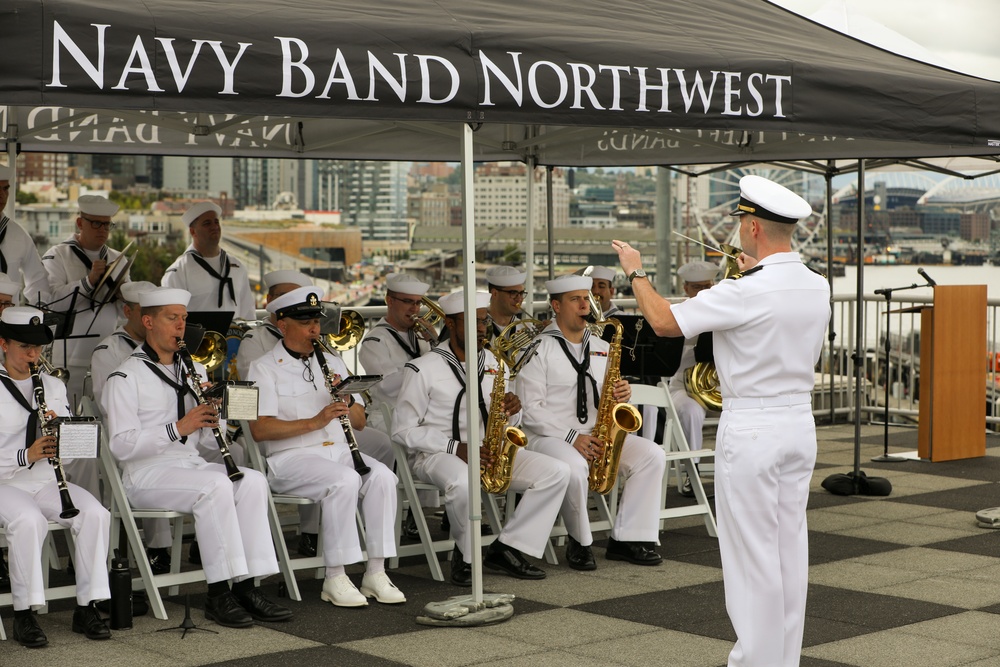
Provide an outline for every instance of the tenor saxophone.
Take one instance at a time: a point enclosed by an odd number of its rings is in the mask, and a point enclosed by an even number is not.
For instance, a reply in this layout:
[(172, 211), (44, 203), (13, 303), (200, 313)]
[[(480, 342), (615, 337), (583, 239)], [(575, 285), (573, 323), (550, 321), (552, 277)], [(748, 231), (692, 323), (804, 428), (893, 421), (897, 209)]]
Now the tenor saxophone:
[(501, 494), (506, 492), (511, 482), (513, 466), (518, 449), (527, 445), (527, 438), (520, 429), (508, 425), (508, 416), (504, 408), (504, 402), (506, 382), (506, 366), (503, 357), (496, 348), (490, 348), (497, 360), (498, 364), (497, 373), (493, 385), (483, 446), (488, 451), (491, 461), (489, 465), (482, 463), (480, 467), (482, 489), (488, 493)]

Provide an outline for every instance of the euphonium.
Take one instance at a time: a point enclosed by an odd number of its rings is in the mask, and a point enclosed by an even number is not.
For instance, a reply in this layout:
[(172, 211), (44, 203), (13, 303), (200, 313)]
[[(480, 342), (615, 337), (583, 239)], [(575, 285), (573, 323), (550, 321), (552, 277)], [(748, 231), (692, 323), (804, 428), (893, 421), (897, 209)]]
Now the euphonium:
[[(720, 384), (714, 362), (698, 362), (685, 370), (684, 380), (685, 388), (689, 396), (706, 410), (722, 411), (722, 398), (720, 388)], [(742, 253), (742, 249), (728, 244), (719, 244), (726, 257), (723, 279), (730, 278), (739, 273), (739, 266), (736, 259)]]
[(614, 397), (614, 387), (620, 378), (621, 345), (624, 326), (615, 318), (601, 319), (603, 312), (591, 293), (590, 297), (591, 315), (596, 323), (613, 326), (615, 331), (608, 354), (606, 372), (600, 398), (595, 426), (591, 435), (598, 439), (603, 445), (602, 453), (590, 462), (589, 483), (590, 490), (603, 494), (609, 493), (615, 487), (625, 435), (636, 431), (642, 426), (642, 417), (637, 408), (627, 403), (618, 403)]
[(508, 425), (508, 416), (504, 408), (504, 402), (506, 383), (506, 366), (502, 353), (494, 347), (490, 347), (498, 363), (497, 373), (493, 385), (483, 446), (490, 453), (491, 464), (482, 463), (480, 467), (482, 489), (488, 493), (499, 494), (505, 493), (510, 486), (515, 456), (519, 448), (523, 447), (528, 443), (525, 434), (519, 429)]

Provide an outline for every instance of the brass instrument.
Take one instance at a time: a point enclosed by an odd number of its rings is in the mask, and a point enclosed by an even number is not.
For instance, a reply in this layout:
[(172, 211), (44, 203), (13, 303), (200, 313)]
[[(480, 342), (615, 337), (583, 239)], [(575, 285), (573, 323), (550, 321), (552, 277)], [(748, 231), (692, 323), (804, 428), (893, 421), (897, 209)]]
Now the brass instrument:
[(417, 334), (423, 338), (434, 347), (438, 342), (439, 333), (437, 328), (442, 325), (446, 315), (438, 304), (426, 296), (422, 296), (421, 301), (428, 310), (419, 312), (414, 321), (414, 326)]
[(333, 350), (344, 352), (357, 346), (361, 341), (365, 333), (365, 319), (355, 310), (341, 310), (339, 314), (339, 326), (337, 332), (328, 332), (321, 329), (324, 345)]
[(218, 332), (210, 330), (206, 330), (200, 344), (195, 352), (190, 355), (194, 362), (201, 363), (205, 368), (207, 373), (211, 374), (222, 365), (226, 358), (227, 352), (227, 342), (225, 337)]
[(55, 367), (47, 357), (43, 355), (38, 358), (37, 364), (41, 371), (58, 379), (67, 384), (70, 377), (70, 372), (68, 369)]
[[(707, 410), (722, 411), (722, 398), (717, 371), (713, 362), (698, 362), (685, 370), (684, 379), (685, 388), (689, 396)], [(741, 248), (727, 244), (719, 244), (726, 257), (725, 265), (722, 279), (730, 278), (739, 273), (739, 266), (736, 259), (743, 252)]]
[[(196, 368), (191, 354), (183, 338), (177, 338), (178, 354), (187, 371), (187, 379), (199, 405), (205, 405), (209, 403), (201, 387), (201, 377)], [(222, 456), (227, 475), (231, 481), (236, 482), (244, 476), (244, 472), (238, 468), (231, 454), (226, 436), (221, 430), (217, 424), (212, 430)]]
[(56, 440), (56, 453), (48, 459), (53, 468), (60, 497), (61, 505), (60, 518), (67, 519), (74, 517), (79, 514), (79, 510), (73, 506), (59, 452), (58, 430), (47, 416), (48, 410), (45, 400), (44, 385), (40, 374), (41, 370), (39, 364), (33, 363), (29, 365), (38, 422), (41, 427), (41, 431), (44, 436), (54, 436)]
[[(361, 455), (348, 415), (340, 415), (340, 422), (346, 438), (356, 472), (362, 476), (370, 472), (370, 467), (365, 464)], [(345, 400), (336, 391), (333, 375), (330, 371), (322, 350), (322, 343), (317, 339), (313, 339), (312, 344), (323, 373), (326, 386), (334, 401), (341, 402)]]
[(590, 490), (603, 494), (609, 493), (615, 487), (625, 435), (637, 431), (642, 426), (642, 416), (636, 407), (624, 402), (618, 403), (614, 397), (614, 386), (620, 378), (620, 363), (623, 332), (624, 328), (620, 321), (614, 318), (602, 320), (603, 312), (593, 295), (589, 294), (591, 318), (597, 324), (613, 326), (615, 331), (609, 349), (604, 383), (602, 387), (595, 426), (591, 435), (599, 440), (603, 446), (601, 454), (590, 462), (590, 470), (588, 478)]

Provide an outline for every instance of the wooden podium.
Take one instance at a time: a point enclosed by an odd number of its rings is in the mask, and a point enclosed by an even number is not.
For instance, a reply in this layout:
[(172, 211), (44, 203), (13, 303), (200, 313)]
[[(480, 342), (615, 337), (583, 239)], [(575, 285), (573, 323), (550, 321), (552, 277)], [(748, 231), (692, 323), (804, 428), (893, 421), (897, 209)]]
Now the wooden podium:
[(934, 289), (933, 305), (921, 309), (919, 414), (918, 453), (919, 458), (936, 462), (985, 456), (986, 380), (987, 373), (986, 338), (986, 317), (987, 289), (985, 285), (936, 285)]

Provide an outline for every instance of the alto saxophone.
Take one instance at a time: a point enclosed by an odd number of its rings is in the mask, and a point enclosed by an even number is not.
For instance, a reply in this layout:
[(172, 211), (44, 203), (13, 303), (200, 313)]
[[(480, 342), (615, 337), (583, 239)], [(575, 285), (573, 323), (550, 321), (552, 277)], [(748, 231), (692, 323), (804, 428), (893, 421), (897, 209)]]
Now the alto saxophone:
[(618, 403), (614, 397), (614, 387), (620, 378), (621, 343), (624, 328), (620, 321), (614, 318), (602, 319), (603, 311), (590, 294), (591, 316), (598, 324), (613, 326), (615, 331), (611, 342), (607, 360), (607, 368), (600, 398), (595, 426), (592, 435), (602, 443), (603, 447), (602, 453), (590, 462), (590, 470), (588, 480), (590, 490), (603, 494), (609, 493), (615, 487), (625, 435), (638, 430), (642, 424), (642, 418), (637, 408), (627, 403)]
[(482, 489), (491, 494), (502, 494), (506, 492), (511, 482), (515, 456), (519, 448), (523, 447), (528, 443), (525, 434), (519, 429), (508, 425), (508, 416), (504, 408), (506, 363), (495, 348), (490, 348), (498, 362), (497, 374), (493, 384), (483, 446), (489, 452), (491, 464), (482, 463), (480, 467)]

